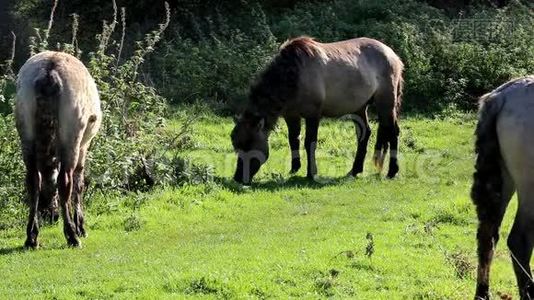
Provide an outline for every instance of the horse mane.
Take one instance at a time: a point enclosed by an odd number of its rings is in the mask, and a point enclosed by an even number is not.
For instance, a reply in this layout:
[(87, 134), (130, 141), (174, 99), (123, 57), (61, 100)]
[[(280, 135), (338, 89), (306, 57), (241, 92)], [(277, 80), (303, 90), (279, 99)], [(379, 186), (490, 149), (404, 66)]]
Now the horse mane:
[(300, 58), (307, 57), (313, 57), (322, 55), (322, 50), (319, 46), (317, 41), (313, 38), (308, 36), (302, 36), (295, 38), (286, 40), (280, 47), (280, 52), (287, 51), (291, 51), (297, 54)]
[(492, 98), (499, 95), (502, 92), (512, 86), (519, 83), (524, 83), (527, 85), (534, 84), (534, 75), (528, 75), (530, 76), (521, 77), (513, 79), (505, 83), (498, 87), (494, 90), (483, 95), (479, 98), (479, 107), (481, 107)]
[(249, 103), (244, 115), (250, 114), (261, 118), (265, 118), (265, 128), (268, 132), (272, 130), (276, 124), (276, 122), (287, 102), (296, 97), (301, 67), (305, 64), (308, 59), (322, 56), (323, 52), (318, 43), (313, 39), (307, 36), (303, 36), (288, 40), (281, 45), (278, 53), (260, 75), (257, 80), (251, 87), (249, 95)]

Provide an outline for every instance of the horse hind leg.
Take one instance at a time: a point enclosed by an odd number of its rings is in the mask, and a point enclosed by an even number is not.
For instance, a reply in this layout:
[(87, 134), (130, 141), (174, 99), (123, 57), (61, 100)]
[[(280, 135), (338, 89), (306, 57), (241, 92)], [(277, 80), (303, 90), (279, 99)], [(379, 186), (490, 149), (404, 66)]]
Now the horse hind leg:
[(285, 119), (288, 129), (288, 139), (290, 147), (291, 153), (291, 168), (290, 173), (292, 174), (296, 173), (300, 169), (301, 165), (299, 149), (300, 144), (299, 139), (301, 128), (301, 119), (298, 117), (292, 118), (287, 116)]
[(58, 197), (57, 186), (58, 164), (56, 159), (51, 159), (48, 163), (48, 165), (44, 167), (41, 173), (42, 181), (42, 187), (40, 192), (39, 209), (40, 214), (42, 220), (51, 224), (57, 221), (58, 217)]
[(81, 237), (88, 237), (84, 225), (83, 199), (84, 183), (84, 171), (85, 159), (87, 151), (87, 147), (81, 147), (77, 165), (74, 170), (73, 177), (73, 197), (75, 207), (74, 210), (74, 222), (76, 230), (77, 235)]
[(508, 246), (511, 252), (511, 256), (521, 299), (534, 299), (534, 283), (532, 279), (532, 275), (530, 265), (530, 261), (534, 244), (534, 202), (532, 198), (534, 193), (533, 187), (518, 188), (518, 195), (519, 201), (518, 210), (508, 240)]
[(373, 160), (375, 167), (380, 174), (382, 170), (385, 158), (385, 157), (387, 153), (388, 145), (386, 137), (385, 129), (380, 123), (377, 132), (377, 138), (375, 146), (375, 150), (373, 156)]
[(391, 91), (381, 92), (374, 96), (379, 120), (379, 126), (377, 132), (377, 139), (375, 147), (375, 151), (373, 158), (375, 166), (380, 173), (382, 171), (385, 158), (389, 147), (390, 149), (391, 147), (389, 168), (387, 176), (389, 178), (393, 178), (398, 173), (399, 169), (397, 158), (398, 148), (398, 138), (400, 131), (397, 119), (396, 104), (397, 98), (392, 88)]
[(62, 145), (60, 151), (60, 171), (58, 177), (58, 186), (60, 203), (62, 210), (63, 228), (66, 239), (69, 246), (78, 247), (81, 245), (76, 231), (76, 227), (72, 219), (70, 208), (71, 208), (71, 197), (73, 189), (74, 169), (77, 164), (79, 153), (79, 147), (70, 147), (66, 145)]
[(39, 197), (41, 185), (41, 178), (37, 164), (37, 159), (34, 147), (32, 145), (31, 149), (23, 149), (24, 159), (26, 167), (26, 180), (25, 180), (27, 192), (29, 199), (29, 214), (27, 228), (27, 237), (23, 247), (37, 249), (39, 245), (38, 241), (39, 227), (38, 219)]
[(515, 189), (512, 178), (505, 168), (501, 168), (497, 162), (485, 160), (484, 164), (490, 164), (494, 165), (482, 167), (479, 162), (478, 168), (479, 172), (475, 173), (475, 179), (472, 190), (472, 197), (477, 209), (477, 214), (479, 221), (477, 232), (477, 248), (478, 258), (477, 281), (475, 299), (489, 299), (489, 274), (495, 248), (499, 239), (499, 231), (506, 209), (510, 200), (514, 193)]
[(371, 134), (371, 129), (369, 125), (367, 111), (367, 105), (362, 110), (355, 114), (353, 120), (356, 128), (357, 148), (356, 156), (351, 170), (349, 174), (353, 176), (363, 172), (364, 163), (367, 152), (367, 148), (369, 139)]
[(390, 159), (387, 177), (390, 178), (394, 178), (398, 172), (399, 170), (397, 154), (398, 156), (398, 138), (400, 131), (400, 129), (396, 120), (394, 120), (394, 124), (393, 127), (389, 133), (390, 151)]
[(318, 129), (320, 121), (320, 118), (316, 117), (311, 118), (306, 118), (305, 122), (306, 122), (305, 148), (307, 153), (307, 178), (314, 180), (317, 174), (317, 167), (315, 153), (317, 146), (317, 141)]

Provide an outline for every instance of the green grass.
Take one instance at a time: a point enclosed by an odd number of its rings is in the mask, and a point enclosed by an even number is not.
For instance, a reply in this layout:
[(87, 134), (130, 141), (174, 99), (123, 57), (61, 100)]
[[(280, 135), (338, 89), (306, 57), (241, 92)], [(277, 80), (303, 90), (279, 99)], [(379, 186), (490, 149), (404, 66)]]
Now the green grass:
[[(465, 299), (473, 296), (476, 261), (475, 240), (476, 216), (468, 195), (474, 158), (472, 154), (474, 117), (469, 115), (440, 120), (412, 117), (402, 121), (401, 156), (401, 171), (397, 179), (387, 180), (375, 173), (370, 161), (374, 140), (372, 136), (365, 173), (357, 179), (344, 177), (351, 167), (355, 150), (354, 129), (350, 122), (324, 121), (319, 132), (318, 164), (320, 183), (310, 183), (304, 178), (305, 167), (293, 178), (288, 173), (290, 160), (283, 121), (271, 137), (271, 158), (262, 168), (251, 188), (242, 188), (230, 181), (235, 161), (229, 138), (232, 123), (230, 119), (206, 115), (195, 124), (191, 150), (180, 153), (198, 163), (213, 166), (215, 177), (213, 182), (179, 188), (161, 188), (148, 194), (116, 195), (93, 194), (87, 218), (89, 237), (83, 240), (83, 249), (67, 249), (59, 224), (41, 229), (42, 247), (36, 251), (25, 251), (20, 248), (24, 240), (23, 228), (0, 231), (0, 295), (7, 298), (101, 298), (247, 298), (328, 297), (366, 299)], [(500, 242), (491, 275), (493, 293), (501, 292), (517, 296), (514, 277), (505, 242)], [(514, 199), (502, 228), (503, 236), (507, 234), (516, 204)], [(177, 130), (179, 123), (170, 122), (169, 131)]]

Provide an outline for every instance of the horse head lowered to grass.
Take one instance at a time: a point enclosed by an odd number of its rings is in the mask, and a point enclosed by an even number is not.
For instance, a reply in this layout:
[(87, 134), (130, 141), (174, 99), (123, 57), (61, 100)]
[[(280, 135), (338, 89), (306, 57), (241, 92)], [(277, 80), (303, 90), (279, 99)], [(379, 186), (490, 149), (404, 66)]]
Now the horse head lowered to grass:
[(238, 157), (237, 166), (234, 177), (237, 182), (248, 184), (269, 156), (268, 138), (280, 115), (285, 119), (288, 129), (288, 138), (292, 155), (291, 173), (297, 172), (301, 167), (299, 151), (299, 138), (301, 127), (301, 119), (305, 118), (306, 132), (304, 143), (307, 154), (307, 177), (314, 178), (317, 173), (315, 155), (319, 122), (322, 117), (339, 117), (350, 114), (355, 116), (354, 120), (357, 127), (357, 153), (350, 174), (354, 176), (362, 172), (370, 133), (367, 111), (368, 105), (375, 103), (379, 124), (374, 157), (375, 166), (381, 171), (388, 148), (391, 148), (388, 178), (394, 177), (399, 170), (397, 159), (399, 127), (398, 122), (403, 82), (402, 74), (403, 63), (393, 50), (379, 41), (367, 38), (359, 38), (332, 43), (320, 43), (309, 37), (299, 37), (286, 42), (281, 46), (280, 50), (250, 90), (248, 106), (237, 120), (231, 135), (231, 140)]

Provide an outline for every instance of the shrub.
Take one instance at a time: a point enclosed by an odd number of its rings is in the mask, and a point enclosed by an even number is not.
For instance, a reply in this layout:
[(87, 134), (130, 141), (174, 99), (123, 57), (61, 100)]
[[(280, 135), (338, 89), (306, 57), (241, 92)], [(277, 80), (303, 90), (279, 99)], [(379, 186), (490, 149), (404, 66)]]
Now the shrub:
[[(235, 103), (242, 103), (248, 91), (249, 85), (254, 76), (269, 60), (277, 47), (277, 43), (268, 26), (266, 17), (260, 5), (255, 3), (251, 5), (244, 3), (240, 10), (227, 14), (217, 10), (214, 17), (203, 20), (191, 15), (191, 22), (194, 34), (187, 34), (176, 28), (177, 36), (171, 41), (165, 42), (160, 55), (154, 57), (154, 65), (158, 71), (152, 74), (154, 79), (163, 95), (171, 99), (172, 103), (191, 103), (197, 101), (221, 101), (231, 105)], [(236, 22), (240, 23), (242, 27), (235, 27)], [(248, 19), (250, 23), (243, 25), (244, 21)]]

